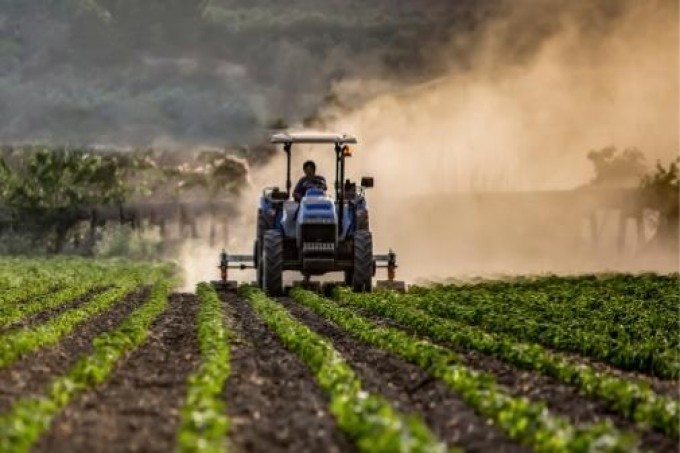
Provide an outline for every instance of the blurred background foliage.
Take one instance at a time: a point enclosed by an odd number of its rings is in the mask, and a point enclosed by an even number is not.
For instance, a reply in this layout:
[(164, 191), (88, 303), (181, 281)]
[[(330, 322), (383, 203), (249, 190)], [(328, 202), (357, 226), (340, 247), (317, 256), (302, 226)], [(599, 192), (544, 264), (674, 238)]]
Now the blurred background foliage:
[[(233, 200), (248, 184), (248, 163), (236, 157), (234, 150), (204, 150), (190, 160), (184, 153), (147, 150), (127, 150), (33, 146), (0, 147), (0, 234), (5, 242), (14, 242), (23, 251), (27, 250), (63, 252), (66, 243), (77, 244), (84, 229), (92, 230), (99, 220), (118, 220), (122, 227), (128, 215), (125, 211), (132, 206), (154, 205)], [(131, 233), (125, 227), (116, 230), (105, 249), (110, 253), (119, 249)], [(91, 239), (83, 251), (91, 252), (95, 242)], [(13, 253), (13, 248), (3, 247), (0, 252)]]
[(478, 24), (497, 0), (447, 2), (443, 0), (379, 0), (368, 2), (353, 0), (292, 0), (284, 2), (261, 0), (148, 0), (137, 2), (115, 0), (0, 0), (0, 143), (36, 141), (83, 144), (99, 143), (128, 146), (148, 146), (159, 142), (167, 144), (199, 144), (252, 143), (258, 141), (263, 128), (280, 118), (291, 124), (314, 113), (337, 80), (354, 76), (395, 80), (409, 80), (436, 74), (437, 59), (430, 56), (448, 43), (452, 30), (468, 31)]

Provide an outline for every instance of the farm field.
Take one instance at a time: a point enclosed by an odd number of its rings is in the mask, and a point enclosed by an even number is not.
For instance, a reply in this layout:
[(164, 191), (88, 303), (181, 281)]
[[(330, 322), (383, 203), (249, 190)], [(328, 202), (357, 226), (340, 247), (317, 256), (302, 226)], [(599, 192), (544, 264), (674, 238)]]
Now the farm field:
[(678, 451), (680, 412), (678, 339), (680, 277), (676, 274), (551, 276), (410, 288), (406, 294), (387, 292), (357, 295), (339, 287), (330, 298), (295, 287), (286, 297), (270, 298), (254, 287), (242, 286), (237, 292), (217, 290), (207, 282), (198, 284), (194, 293), (176, 293), (179, 282), (171, 266), (110, 260), (1, 258), (0, 262), (0, 452), (96, 451), (101, 452), (387, 452), (400, 451), (423, 452), (619, 452), (640, 451), (673, 452)]

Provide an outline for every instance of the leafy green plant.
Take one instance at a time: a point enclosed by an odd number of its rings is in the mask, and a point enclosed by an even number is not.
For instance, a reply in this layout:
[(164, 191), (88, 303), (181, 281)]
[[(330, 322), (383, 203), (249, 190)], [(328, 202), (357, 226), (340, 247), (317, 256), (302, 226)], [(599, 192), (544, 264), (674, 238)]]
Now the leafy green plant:
[[(678, 402), (672, 398), (660, 396), (650, 389), (646, 382), (621, 378), (613, 374), (599, 371), (588, 365), (575, 362), (560, 354), (547, 350), (538, 344), (519, 342), (507, 336), (489, 333), (477, 328), (453, 321), (432, 316), (415, 307), (423, 304), (413, 304), (412, 298), (385, 292), (368, 295), (364, 294), (359, 295), (346, 290), (339, 290), (337, 296), (343, 302), (381, 316), (385, 316), (399, 323), (407, 329), (416, 333), (457, 348), (464, 348), (495, 356), (500, 359), (521, 367), (547, 375), (565, 384), (575, 386), (588, 395), (603, 400), (613, 409), (629, 419), (654, 428), (678, 440), (678, 420), (680, 409)], [(423, 295), (416, 298), (427, 298)]]
[[(131, 272), (144, 271), (148, 265), (136, 265), (105, 260), (97, 261), (74, 258), (55, 258), (44, 260), (11, 259), (17, 266), (6, 270), (0, 269), (0, 278), (15, 275), (17, 284), (11, 289), (0, 291), (0, 326), (6, 327), (26, 317), (45, 310), (58, 307), (74, 299), (81, 297), (92, 291), (96, 292), (113, 285)], [(30, 277), (17, 274), (28, 273)]]
[(539, 343), (558, 350), (576, 352), (624, 369), (641, 371), (663, 378), (677, 378), (680, 371), (680, 359), (677, 352), (677, 326), (680, 321), (677, 305), (680, 301), (677, 288), (680, 281), (675, 273), (669, 276), (644, 275), (640, 276), (617, 275), (609, 277), (587, 276), (569, 279), (551, 278), (528, 281), (483, 283), (474, 285), (445, 285), (424, 289), (414, 288), (415, 294), (428, 296), (412, 300), (418, 307), (434, 315), (477, 326), (489, 332), (503, 333), (524, 341)]
[(10, 305), (37, 295), (45, 294), (58, 289), (78, 280), (84, 274), (109, 271), (122, 265), (118, 263), (103, 261), (93, 262), (71, 257), (31, 258), (20, 257), (4, 257), (0, 262), (0, 307)]
[(226, 450), (226, 437), (229, 427), (229, 421), (225, 411), (225, 405), (221, 397), (222, 389), (230, 372), (229, 338), (229, 333), (224, 323), (224, 314), (222, 310), (222, 304), (213, 288), (208, 283), (199, 283), (197, 287), (197, 293), (200, 304), (197, 320), (198, 324), (198, 336), (202, 362), (198, 371), (189, 377), (186, 401), (181, 411), (181, 425), (178, 435), (178, 451), (183, 452), (222, 452)]
[(163, 276), (164, 270), (158, 269), (143, 269), (147, 272), (143, 275), (141, 271), (132, 272), (120, 277), (118, 282), (110, 289), (97, 295), (81, 306), (66, 311), (44, 323), (27, 330), (12, 331), (0, 336), (0, 368), (6, 367), (27, 353), (55, 343), (71, 332), (79, 325), (96, 315), (105, 311), (140, 285), (146, 282), (154, 282)]
[(284, 344), (301, 358), (313, 372), (318, 383), (330, 397), (330, 410), (337, 420), (338, 424), (356, 443), (359, 450), (365, 452), (428, 452), (445, 451), (444, 445), (439, 443), (420, 418), (404, 416), (391, 407), (382, 397), (365, 392), (358, 377), (328, 341), (291, 317), (283, 307), (270, 299), (257, 289), (246, 287), (241, 292), (249, 299), (258, 315), (281, 339)]
[(91, 291), (101, 289), (99, 285), (101, 282), (95, 279), (83, 279), (83, 285), (72, 285), (47, 294), (42, 294), (36, 297), (29, 302), (21, 304), (15, 304), (8, 306), (0, 307), (0, 327), (5, 327), (13, 324), (33, 314), (49, 309), (58, 307), (72, 300), (82, 297)]
[(72, 270), (70, 266), (65, 270), (61, 267), (51, 273), (49, 265), (41, 265), (37, 261), (24, 259), (20, 260), (15, 259), (10, 261), (6, 259), (3, 261), (9, 265), (0, 270), (0, 275), (3, 283), (0, 287), (0, 307), (12, 307), (21, 301), (32, 297), (44, 295), (54, 290), (61, 288), (73, 277)]
[(102, 334), (94, 339), (94, 353), (80, 360), (64, 375), (56, 378), (52, 381), (45, 396), (24, 398), (16, 402), (8, 412), (0, 416), (0, 450), (15, 453), (28, 452), (42, 433), (48, 429), (53, 418), (77, 395), (91, 387), (104, 382), (113, 369), (116, 363), (125, 353), (134, 349), (146, 339), (150, 325), (167, 307), (167, 298), (170, 287), (169, 281), (162, 280), (156, 285), (147, 301), (133, 312), (116, 330)]
[(512, 397), (497, 385), (492, 375), (472, 370), (462, 364), (460, 358), (453, 352), (424, 340), (415, 338), (398, 329), (378, 325), (313, 293), (296, 288), (291, 294), (295, 300), (343, 328), (352, 336), (396, 355), (419, 366), (429, 374), (449, 385), (468, 404), (479, 414), (490, 419), (512, 438), (525, 444), (540, 452), (584, 452), (595, 451), (628, 452), (634, 449), (637, 441), (631, 433), (621, 433), (608, 422), (585, 426), (573, 426), (568, 420), (550, 413), (542, 403), (535, 403), (523, 398)]

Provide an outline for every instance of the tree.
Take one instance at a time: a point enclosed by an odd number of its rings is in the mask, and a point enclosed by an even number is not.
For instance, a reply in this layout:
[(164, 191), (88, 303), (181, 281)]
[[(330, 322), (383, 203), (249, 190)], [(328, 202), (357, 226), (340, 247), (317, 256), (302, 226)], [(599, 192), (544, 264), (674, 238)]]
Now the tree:
[(82, 220), (88, 220), (94, 207), (98, 205), (123, 202), (129, 191), (122, 176), (122, 167), (117, 157), (96, 155), (91, 152), (64, 148), (53, 149), (39, 148), (23, 148), (2, 160), (0, 167), (0, 176), (3, 182), (0, 194), (15, 219), (15, 226), (48, 244), (48, 249), (58, 253), (62, 251), (69, 231)]
[(619, 153), (615, 147), (607, 147), (597, 151), (590, 151), (587, 156), (594, 166), (595, 176), (591, 181), (591, 185), (601, 187), (634, 187), (638, 185), (640, 178), (646, 170), (644, 154), (636, 148), (628, 148)]
[(680, 158), (669, 163), (667, 167), (658, 162), (654, 171), (644, 175), (641, 180), (640, 186), (645, 204), (659, 211), (659, 218), (656, 235), (654, 239), (660, 246), (678, 248), (679, 222), (679, 206), (680, 202), (679, 195), (680, 190), (679, 173)]

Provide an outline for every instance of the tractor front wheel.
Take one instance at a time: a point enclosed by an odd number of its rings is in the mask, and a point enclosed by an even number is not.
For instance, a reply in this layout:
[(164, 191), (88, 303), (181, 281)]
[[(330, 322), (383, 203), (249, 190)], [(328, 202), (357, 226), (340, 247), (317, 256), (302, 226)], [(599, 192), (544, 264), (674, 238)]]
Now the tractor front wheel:
[(354, 266), (351, 272), (351, 285), (354, 292), (371, 292), (372, 288), (372, 281), (374, 264), (373, 260), (372, 235), (369, 231), (356, 231), (354, 238)]
[(280, 296), (283, 292), (282, 272), (283, 270), (283, 238), (280, 232), (276, 230), (267, 230), (263, 236), (263, 248), (262, 261), (260, 264), (262, 276), (262, 288), (269, 296)]

